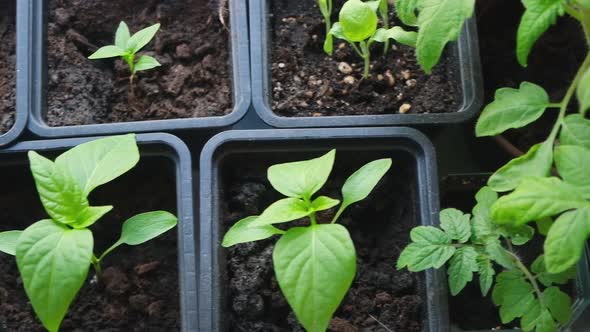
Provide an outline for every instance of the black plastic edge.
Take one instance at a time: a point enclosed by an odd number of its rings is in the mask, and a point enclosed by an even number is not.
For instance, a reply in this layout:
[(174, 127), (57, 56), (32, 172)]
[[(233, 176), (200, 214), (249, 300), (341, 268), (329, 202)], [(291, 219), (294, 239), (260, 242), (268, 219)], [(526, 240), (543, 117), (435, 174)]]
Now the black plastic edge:
[[(415, 156), (417, 162), (418, 188), (418, 196), (421, 202), (420, 217), (423, 225), (438, 225), (439, 200), (437, 168), (434, 148), (428, 138), (418, 131), (408, 128), (329, 128), (327, 129), (298, 129), (226, 131), (215, 136), (207, 142), (202, 151), (200, 159), (200, 206), (205, 208), (200, 208), (200, 242), (199, 319), (201, 331), (217, 331), (217, 321), (221, 319), (215, 307), (217, 285), (214, 279), (214, 250), (218, 250), (219, 244), (212, 239), (214, 224), (212, 207), (215, 196), (214, 180), (216, 152), (226, 144), (238, 141), (249, 142), (253, 144), (277, 141), (314, 140), (336, 140), (393, 138), (406, 141), (413, 148), (407, 151)], [(447, 290), (445, 271), (441, 270), (429, 270), (425, 272), (427, 296), (426, 307), (427, 313), (425, 331), (432, 332), (447, 332), (449, 328), (448, 315)]]
[(269, 103), (270, 80), (269, 65), (269, 45), (271, 38), (268, 26), (268, 0), (250, 0), (250, 25), (252, 88), (252, 104), (259, 117), (265, 122), (272, 126), (282, 128), (305, 127), (339, 127), (362, 126), (409, 125), (435, 125), (464, 122), (472, 118), (478, 113), (483, 102), (483, 83), (480, 59), (477, 29), (475, 17), (468, 19), (465, 24), (457, 42), (450, 43), (449, 47), (459, 55), (456, 64), (459, 68), (459, 76), (463, 99), (459, 109), (448, 113), (370, 115), (348, 116), (302, 117), (284, 117), (276, 115)]
[(30, 68), (28, 62), (28, 57), (31, 47), (30, 41), (27, 34), (27, 30), (30, 25), (30, 12), (31, 8), (27, 2), (22, 1), (12, 0), (16, 2), (16, 79), (16, 92), (15, 115), (15, 121), (12, 127), (5, 133), (0, 136), (0, 147), (8, 145), (14, 142), (23, 132), (26, 127), (28, 115), (29, 103), (29, 96)]
[(232, 73), (234, 108), (230, 114), (218, 117), (213, 117), (155, 120), (85, 125), (54, 127), (47, 125), (43, 115), (46, 111), (46, 84), (47, 80), (46, 51), (46, 33), (47, 21), (46, 12), (47, 0), (19, 0), (23, 7), (28, 4), (30, 24), (23, 28), (23, 39), (34, 46), (21, 59), (30, 59), (32, 70), (32, 85), (30, 115), (28, 123), (29, 130), (38, 136), (50, 138), (117, 134), (131, 132), (145, 132), (172, 131), (188, 129), (200, 129), (204, 130), (228, 127), (239, 121), (247, 112), (251, 103), (250, 66), (247, 8), (246, 0), (229, 0), (230, 27), (230, 47), (232, 63)]
[[(136, 135), (136, 139), (139, 145), (163, 146), (162, 151), (158, 150), (157, 155), (169, 158), (175, 163), (178, 219), (178, 257), (181, 310), (182, 331), (198, 331), (197, 271), (195, 245), (195, 234), (194, 223), (191, 155), (189, 150), (182, 140), (170, 134), (154, 133)], [(96, 139), (101, 137), (87, 137), (83, 138), (73, 138), (31, 141), (20, 142), (11, 147), (0, 151), (0, 155), (10, 153), (23, 153), (30, 150), (41, 151), (59, 150), (68, 149), (80, 144)]]

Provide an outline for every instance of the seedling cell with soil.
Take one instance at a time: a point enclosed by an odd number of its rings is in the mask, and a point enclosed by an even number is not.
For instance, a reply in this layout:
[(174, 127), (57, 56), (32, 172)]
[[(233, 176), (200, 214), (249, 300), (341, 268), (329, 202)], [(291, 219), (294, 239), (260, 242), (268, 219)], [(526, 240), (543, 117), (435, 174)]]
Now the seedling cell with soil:
[[(39, 78), (39, 93), (35, 94), (33, 117), (30, 126), (32, 131), (42, 136), (66, 136), (215, 127), (229, 126), (245, 114), (249, 101), (249, 86), (248, 55), (239, 40), (247, 37), (245, 6), (243, 1), (226, 2), (222, 4), (201, 0), (156, 2), (152, 1), (95, 1), (47, 0), (33, 3), (33, 18), (39, 26), (31, 29), (34, 44), (46, 48), (46, 58), (41, 52), (33, 55), (35, 65), (34, 76)], [(130, 31), (135, 32), (158, 22), (161, 26), (154, 39), (138, 53), (156, 59), (162, 66), (138, 73), (133, 81), (133, 90), (129, 85), (130, 69), (123, 59), (91, 60), (87, 58), (102, 46), (113, 44), (120, 21), (126, 22)]]
[[(357, 252), (357, 273), (352, 286), (330, 323), (329, 329), (345, 330), (355, 327), (378, 331), (381, 327), (380, 322), (395, 330), (414, 331), (434, 328), (434, 324), (445, 321), (444, 307), (433, 305), (442, 299), (431, 283), (437, 277), (429, 273), (413, 275), (397, 271), (389, 262), (400, 254), (398, 248), (408, 242), (407, 233), (414, 225), (430, 222), (428, 210), (431, 204), (424, 199), (435, 191), (425, 173), (428, 163), (418, 151), (429, 155), (404, 135), (403, 129), (397, 138), (395, 130), (384, 130), (378, 133), (369, 133), (370, 139), (351, 138), (343, 132), (331, 131), (324, 136), (316, 131), (279, 132), (273, 134), (254, 131), (218, 135), (203, 153), (201, 170), (202, 182), (202, 206), (211, 206), (211, 211), (202, 211), (202, 233), (211, 224), (211, 243), (203, 233), (201, 239), (202, 251), (213, 250), (211, 263), (202, 259), (200, 296), (202, 305), (201, 329), (264, 331), (271, 329), (282, 331), (300, 331), (301, 327), (278, 287), (273, 270), (272, 252), (277, 238), (233, 246), (226, 250), (220, 247), (223, 234), (241, 218), (258, 214), (271, 203), (283, 197), (270, 186), (266, 177), (267, 167), (278, 163), (303, 160), (320, 155), (332, 148), (337, 150), (335, 163), (330, 179), (318, 194), (340, 199), (340, 190), (345, 179), (361, 166), (372, 160), (392, 158), (393, 164), (391, 169), (368, 198), (349, 207), (339, 220), (349, 230)], [(318, 213), (318, 223), (329, 223), (336, 211), (329, 210)], [(308, 225), (304, 220), (291, 223), (288, 227)], [(352, 130), (349, 136), (355, 136), (359, 131)], [(313, 140), (301, 138), (312, 136)], [(212, 150), (219, 143), (218, 149)]]

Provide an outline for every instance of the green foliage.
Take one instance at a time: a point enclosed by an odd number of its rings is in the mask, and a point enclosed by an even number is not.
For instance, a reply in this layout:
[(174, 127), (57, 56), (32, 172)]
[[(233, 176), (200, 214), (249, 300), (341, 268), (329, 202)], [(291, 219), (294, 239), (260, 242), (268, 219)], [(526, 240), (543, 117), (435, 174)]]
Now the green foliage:
[[(320, 157), (308, 160), (274, 165), (268, 168), (267, 176), (273, 188), (287, 197), (272, 204), (259, 216), (247, 217), (234, 224), (225, 235), (222, 242), (223, 247), (270, 238), (274, 235), (280, 235), (273, 252), (274, 268), (278, 283), (289, 304), (300, 322), (307, 331), (326, 331), (331, 318), (349, 289), (356, 272), (356, 255), (354, 245), (346, 228), (335, 223), (346, 208), (350, 205), (366, 198), (393, 164), (390, 159), (375, 160), (365, 165), (351, 175), (345, 182), (342, 188), (342, 203), (330, 224), (319, 224), (316, 218), (316, 212), (336, 207), (341, 201), (324, 196), (313, 197), (325, 184), (333, 167), (336, 152), (333, 150)], [(305, 227), (292, 227), (285, 231), (272, 225), (300, 219), (306, 217), (310, 218), (310, 225)]]
[(121, 57), (128, 65), (131, 73), (130, 82), (132, 82), (133, 78), (138, 71), (148, 70), (162, 65), (155, 58), (145, 55), (141, 55), (136, 61), (136, 54), (152, 40), (160, 27), (159, 23), (143, 29), (131, 35), (125, 22), (121, 21), (115, 35), (115, 45), (109, 45), (101, 47), (88, 58), (91, 59), (99, 59), (117, 57)]
[[(364, 2), (360, 0), (348, 0), (343, 6), (339, 14), (339, 22), (334, 23), (330, 30), (328, 36), (333, 36), (347, 41), (364, 61), (364, 72), (363, 77), (368, 79), (370, 70), (371, 45), (375, 42), (384, 43), (386, 51), (389, 39), (393, 39), (402, 44), (413, 46), (415, 45), (417, 36), (416, 32), (409, 32), (397, 26), (389, 29), (387, 17), (387, 1), (383, 0), (370, 1)], [(378, 28), (378, 19), (377, 10), (381, 14), (384, 24), (384, 28)], [(331, 54), (331, 48), (326, 51)]]
[(475, 0), (397, 0), (396, 3), (397, 14), (404, 24), (418, 27), (418, 32), (416, 45), (418, 62), (427, 73), (431, 72), (433, 67), (437, 64), (445, 47), (448, 42), (457, 40), (464, 23), (467, 19), (473, 15), (474, 10)]
[[(440, 212), (440, 228), (420, 226), (414, 228), (410, 234), (411, 242), (401, 253), (397, 263), (398, 270), (405, 267), (416, 272), (432, 268), (439, 268), (448, 263), (447, 271), (450, 291), (452, 295), (457, 295), (473, 278), (474, 273), (479, 275), (479, 283), (483, 297), (493, 288), (492, 297), (493, 301), (499, 308), (499, 314), (503, 324), (507, 324), (518, 318), (521, 318), (521, 328), (525, 331), (539, 331), (556, 332), (558, 327), (567, 324), (572, 315), (571, 300), (568, 295), (562, 292), (557, 285), (564, 285), (575, 276), (575, 269), (570, 266), (567, 270), (556, 273), (546, 267), (549, 259), (541, 254), (528, 269), (513, 251), (513, 245), (522, 245), (532, 238), (535, 229), (527, 226), (513, 226), (499, 225), (494, 222), (490, 209), (503, 199), (488, 187), (484, 187), (476, 195), (477, 204), (470, 215), (455, 209), (446, 209)], [(496, 275), (496, 264), (505, 270)], [(569, 241), (569, 237), (562, 236), (563, 241)]]
[(137, 245), (154, 238), (174, 227), (177, 218), (168, 212), (160, 211), (144, 213), (131, 218), (124, 223), (120, 239), (102, 255), (98, 259), (93, 253), (93, 234), (88, 228), (113, 208), (110, 206), (93, 207), (89, 205), (88, 196), (96, 187), (111, 181), (134, 167), (139, 159), (139, 152), (133, 134), (100, 139), (79, 145), (62, 154), (52, 161), (32, 151), (29, 152), (30, 167), (43, 205), (51, 219), (44, 219), (33, 224), (23, 231), (9, 231), (0, 233), (0, 251), (15, 256), (25, 290), (37, 315), (45, 327), (50, 331), (57, 331), (73, 300), (86, 280), (90, 264), (94, 264), (97, 274), (101, 273), (100, 261), (111, 251), (121, 244)]
[(528, 57), (533, 46), (539, 38), (549, 27), (555, 23), (558, 17), (564, 14), (566, 0), (522, 0), (526, 10), (520, 22), (517, 34), (517, 57), (520, 64), (526, 67)]

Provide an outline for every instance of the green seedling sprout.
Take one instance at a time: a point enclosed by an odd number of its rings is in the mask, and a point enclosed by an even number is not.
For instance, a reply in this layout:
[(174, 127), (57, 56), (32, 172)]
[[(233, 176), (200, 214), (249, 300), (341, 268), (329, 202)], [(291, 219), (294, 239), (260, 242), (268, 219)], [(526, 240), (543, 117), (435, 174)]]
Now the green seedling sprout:
[(412, 46), (416, 45), (416, 32), (409, 32), (398, 26), (387, 29), (381, 28), (377, 29), (378, 19), (376, 12), (382, 7), (382, 0), (364, 2), (360, 0), (348, 0), (343, 6), (339, 14), (339, 22), (334, 23), (329, 33), (339, 39), (346, 40), (360, 57), (364, 60), (364, 65), (363, 78), (368, 78), (370, 69), (371, 45), (375, 42), (386, 43), (389, 39), (393, 39), (402, 44)]
[(100, 59), (116, 57), (120, 57), (128, 64), (130, 72), (129, 80), (130, 86), (133, 86), (133, 81), (137, 72), (151, 69), (162, 65), (153, 57), (146, 55), (141, 55), (136, 60), (136, 54), (153, 39), (160, 27), (159, 23), (143, 29), (137, 32), (131, 36), (129, 29), (126, 23), (121, 21), (115, 35), (115, 44), (102, 47), (88, 57), (91, 59)]
[(93, 253), (94, 245), (93, 233), (89, 228), (114, 207), (112, 206), (90, 206), (88, 196), (97, 187), (113, 180), (134, 167), (139, 160), (139, 151), (133, 134), (100, 139), (79, 145), (62, 154), (52, 161), (33, 151), (28, 153), (32, 173), (42, 204), (49, 217), (34, 223), (23, 231), (12, 231), (0, 232), (0, 251), (15, 256), (18, 268), (28, 297), (36, 314), (45, 328), (51, 332), (58, 331), (62, 321), (75, 297), (86, 281), (90, 265), (93, 266), (99, 279), (102, 271), (101, 262), (106, 255), (122, 244), (139, 245), (164, 233), (176, 226), (177, 218), (167, 211), (155, 211), (142, 213), (130, 218), (122, 224), (121, 238), (102, 254), (98, 256)]
[[(333, 315), (348, 291), (356, 274), (356, 255), (355, 248), (349, 233), (345, 227), (336, 223), (343, 212), (348, 206), (366, 198), (391, 166), (391, 159), (382, 159), (373, 161), (363, 166), (348, 178), (342, 188), (342, 202), (326, 196), (313, 197), (325, 184), (332, 170), (336, 152), (332, 150), (321, 157), (309, 160), (275, 165), (268, 169), (268, 180), (276, 190), (287, 197), (272, 204), (258, 216), (251, 216), (243, 219), (234, 224), (225, 235), (222, 243), (223, 247), (266, 239), (276, 235), (280, 236), (273, 250), (273, 263), (278, 284), (302, 326), (309, 332), (322, 332), (326, 330)], [(319, 223), (316, 217), (317, 212), (330, 209), (341, 204), (330, 223)], [(275, 225), (296, 220), (303, 218), (309, 218), (310, 226), (292, 227), (287, 230), (278, 229)]]
[(330, 33), (331, 26), (332, 0), (318, 0), (318, 5), (323, 16), (325, 21), (326, 29), (326, 38), (324, 44), (324, 51), (330, 55), (332, 54), (333, 50), (333, 39)]

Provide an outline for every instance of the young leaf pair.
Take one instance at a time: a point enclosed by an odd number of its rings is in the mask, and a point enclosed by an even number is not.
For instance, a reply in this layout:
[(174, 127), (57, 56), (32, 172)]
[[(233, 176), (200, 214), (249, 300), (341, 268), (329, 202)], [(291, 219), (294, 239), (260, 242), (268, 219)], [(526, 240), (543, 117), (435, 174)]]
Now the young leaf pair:
[[(403, 251), (398, 260), (398, 269), (406, 267), (411, 271), (416, 272), (431, 268), (439, 268), (448, 263), (448, 281), (452, 295), (457, 295), (473, 278), (474, 273), (479, 274), (479, 282), (482, 295), (486, 296), (493, 285), (492, 300), (500, 310), (500, 317), (503, 324), (508, 324), (519, 317), (523, 331), (557, 331), (559, 325), (564, 326), (572, 317), (571, 298), (558, 288), (576, 276), (575, 266), (554, 274), (547, 270), (547, 255), (540, 255), (528, 269), (511, 248), (525, 244), (533, 237), (535, 230), (529, 226), (499, 225), (493, 222), (491, 208), (498, 200), (498, 194), (488, 187), (484, 187), (476, 195), (477, 204), (470, 215), (455, 209), (446, 209), (440, 212), (440, 228), (424, 226), (414, 228), (411, 233), (411, 243)], [(495, 265), (501, 266), (504, 270), (496, 276)]]
[(115, 35), (115, 44), (102, 47), (88, 57), (91, 59), (99, 59), (117, 57), (121, 57), (128, 64), (130, 71), (130, 75), (129, 79), (131, 85), (137, 72), (154, 68), (160, 66), (160, 63), (153, 57), (146, 55), (142, 55), (136, 60), (136, 54), (151, 41), (160, 27), (159, 23), (143, 29), (131, 35), (128, 27), (124, 21), (121, 21)]
[[(313, 197), (324, 185), (328, 179), (333, 167), (336, 151), (332, 150), (323, 156), (309, 160), (275, 165), (269, 167), (267, 175), (270, 183), (276, 190), (287, 197), (272, 204), (259, 215), (245, 218), (233, 225), (224, 236), (222, 246), (227, 247), (242, 243), (265, 239), (277, 235), (281, 236), (274, 247), (273, 256), (274, 270), (280, 287), (301, 325), (309, 332), (322, 332), (326, 330), (331, 318), (350, 287), (356, 272), (356, 254), (354, 245), (348, 231), (336, 222), (347, 207), (366, 198), (391, 166), (391, 159), (382, 159), (373, 161), (363, 166), (348, 178), (342, 188), (342, 201), (325, 196)], [(330, 223), (318, 223), (315, 213), (333, 208), (339, 204), (341, 204)], [(310, 225), (303, 227), (292, 227), (286, 230), (278, 229), (275, 225), (300, 219), (309, 217)]]
[[(416, 40), (416, 32), (408, 32), (398, 26), (391, 28), (381, 28), (377, 29), (378, 21), (377, 11), (380, 12), (384, 22), (384, 27), (388, 26), (387, 0), (382, 0), (370, 1), (364, 2), (360, 0), (348, 0), (343, 6), (339, 14), (339, 22), (334, 23), (327, 35), (326, 41), (331, 40), (332, 36), (341, 39), (346, 40), (364, 61), (364, 66), (363, 77), (368, 79), (370, 68), (371, 45), (375, 42), (385, 43), (385, 50), (387, 50), (389, 39), (393, 39), (402, 44), (410, 46), (415, 46)], [(332, 42), (325, 44), (324, 50), (329, 54), (332, 54)]]
[(94, 266), (99, 277), (101, 270), (100, 263), (107, 254), (122, 244), (138, 245), (156, 237), (174, 227), (177, 222), (176, 216), (164, 211), (156, 211), (139, 214), (129, 219), (123, 223), (120, 239), (101, 255), (97, 257), (93, 252), (94, 239), (90, 227), (113, 208), (113, 206), (90, 206), (88, 199), (89, 194), (97, 187), (113, 180), (134, 167), (139, 160), (139, 154), (134, 134), (100, 139), (79, 145), (62, 154), (52, 161), (30, 150), (29, 154), (30, 166), (42, 204), (49, 217), (33, 224), (22, 231), (9, 231), (0, 233), (0, 251), (16, 256), (17, 265), (27, 294), (35, 312), (45, 327), (50, 331), (57, 331), (73, 300), (86, 280), (90, 264)]

